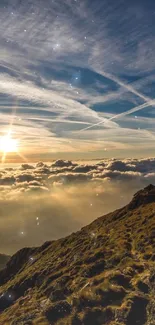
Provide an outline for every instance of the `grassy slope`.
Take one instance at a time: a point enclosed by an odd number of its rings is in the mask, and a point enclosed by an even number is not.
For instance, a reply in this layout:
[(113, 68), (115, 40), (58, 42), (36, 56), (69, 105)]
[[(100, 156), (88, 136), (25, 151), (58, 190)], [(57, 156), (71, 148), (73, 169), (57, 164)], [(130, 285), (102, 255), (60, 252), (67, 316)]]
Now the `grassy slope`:
[(155, 188), (145, 190), (139, 193), (128, 206), (100, 218), (80, 231), (65, 238), (49, 243), (45, 243), (42, 247), (34, 249), (23, 249), (12, 258), (5, 270), (0, 272), (0, 295), (4, 295), (0, 299), (0, 324), (24, 325), (47, 325), (51, 324), (64, 325), (101, 325), (105, 324), (150, 325), (155, 324), (155, 216)]

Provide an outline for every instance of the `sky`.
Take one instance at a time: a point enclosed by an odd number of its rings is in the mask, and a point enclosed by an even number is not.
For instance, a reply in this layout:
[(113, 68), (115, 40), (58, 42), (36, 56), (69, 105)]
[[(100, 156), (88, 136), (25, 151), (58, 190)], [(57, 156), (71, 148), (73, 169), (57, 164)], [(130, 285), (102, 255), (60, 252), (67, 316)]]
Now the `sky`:
[(13, 140), (18, 142), (18, 150), (13, 150), (12, 146), (4, 156), (4, 142), (0, 149), (1, 159), (7, 162), (25, 162), (50, 161), (54, 159), (85, 159), (139, 157), (154, 157), (155, 125), (154, 99), (155, 83), (154, 79), (155, 75), (155, 2), (151, 0), (97, 0), (93, 1), (89, 0), (0, 0), (0, 138), (10, 133)]
[(151, 183), (155, 184), (155, 160), (154, 156), (155, 138), (155, 0), (46, 0), (0, 0), (0, 239), (0, 253), (12, 254), (22, 247), (40, 245), (45, 241), (60, 238), (78, 230), (100, 216), (123, 206), (131, 200), (135, 192)]

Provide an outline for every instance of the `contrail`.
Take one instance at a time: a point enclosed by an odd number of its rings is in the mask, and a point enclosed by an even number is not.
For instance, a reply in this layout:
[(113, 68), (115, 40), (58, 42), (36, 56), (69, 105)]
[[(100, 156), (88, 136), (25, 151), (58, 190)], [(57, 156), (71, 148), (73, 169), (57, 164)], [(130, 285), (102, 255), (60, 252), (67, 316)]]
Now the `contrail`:
[[(140, 110), (151, 105), (154, 105), (155, 103), (155, 101), (148, 97), (140, 93), (136, 90), (130, 85), (124, 83), (123, 81), (116, 77), (106, 72), (102, 72), (102, 75), (110, 80), (115, 82), (117, 84), (121, 86), (130, 92), (134, 94), (145, 101), (145, 103), (141, 105), (135, 107), (127, 111), (116, 115), (106, 121), (110, 121), (114, 119), (119, 118), (119, 117), (128, 115), (132, 113)], [(80, 130), (79, 132), (81, 132), (92, 128), (101, 124), (106, 123), (105, 120), (102, 120), (102, 121), (92, 125)]]
[(146, 107), (147, 107), (151, 106), (155, 104), (155, 100), (150, 100), (150, 101), (141, 105), (135, 107), (125, 112), (119, 113), (121, 114), (116, 114), (116, 115), (110, 118), (110, 120), (112, 120), (116, 118), (121, 116), (125, 116), (140, 110)]
[[(112, 120), (120, 117), (125, 116), (138, 111), (144, 108), (148, 107), (152, 105), (155, 105), (155, 100), (152, 100), (148, 102), (141, 105), (135, 107), (125, 112), (118, 114), (117, 114), (109, 119), (107, 119), (107, 121), (111, 121)], [(92, 128), (101, 124), (106, 123), (105, 119), (104, 122), (102, 119), (102, 121), (95, 124), (89, 126), (85, 128), (80, 130), (79, 132), (81, 132)]]
[(108, 79), (111, 79), (109, 80), (113, 81), (127, 90), (132, 93), (136, 95), (142, 99), (146, 102), (150, 101), (151, 99), (148, 97), (142, 94), (136, 90), (130, 85), (123, 82), (123, 81), (116, 77), (106, 72), (102, 72), (102, 75)]
[(17, 70), (13, 68), (3, 64), (0, 64), (0, 69), (1, 67), (14, 72), (20, 76), (20, 72)]

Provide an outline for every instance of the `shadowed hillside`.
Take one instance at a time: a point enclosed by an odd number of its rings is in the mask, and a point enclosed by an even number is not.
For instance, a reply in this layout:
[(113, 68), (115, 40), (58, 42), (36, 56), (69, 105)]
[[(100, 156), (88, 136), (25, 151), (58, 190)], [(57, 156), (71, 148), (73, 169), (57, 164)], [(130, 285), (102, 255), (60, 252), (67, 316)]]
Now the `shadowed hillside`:
[(4, 268), (9, 260), (10, 258), (10, 256), (2, 254), (0, 254), (0, 270)]
[(0, 324), (23, 325), (104, 325), (155, 325), (155, 187), (151, 185), (136, 193), (131, 202), (125, 207), (108, 214), (96, 220), (91, 224), (65, 238), (47, 243), (38, 248), (25, 248), (16, 253), (7, 264), (6, 268), (0, 271)]

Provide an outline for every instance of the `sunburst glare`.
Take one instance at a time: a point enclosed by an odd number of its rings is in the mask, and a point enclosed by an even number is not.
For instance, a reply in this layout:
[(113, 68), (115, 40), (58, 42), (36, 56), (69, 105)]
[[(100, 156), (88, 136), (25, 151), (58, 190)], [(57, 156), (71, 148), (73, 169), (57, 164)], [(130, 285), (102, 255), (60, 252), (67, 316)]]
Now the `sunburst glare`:
[(0, 140), (0, 151), (2, 151), (4, 153), (12, 152), (16, 152), (18, 151), (19, 141), (16, 139), (12, 138), (11, 134), (9, 133), (6, 135), (1, 137)]

